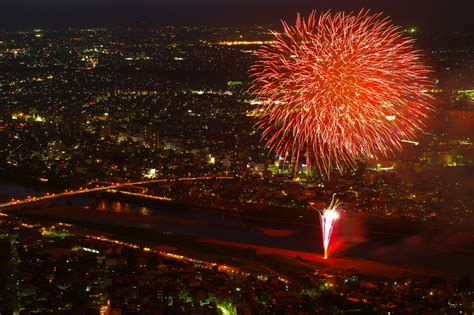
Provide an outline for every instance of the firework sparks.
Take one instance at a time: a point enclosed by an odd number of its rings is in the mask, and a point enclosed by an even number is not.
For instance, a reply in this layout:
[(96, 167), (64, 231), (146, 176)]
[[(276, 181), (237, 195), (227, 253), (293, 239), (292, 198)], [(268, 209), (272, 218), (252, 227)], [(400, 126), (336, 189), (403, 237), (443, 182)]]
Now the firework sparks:
[(340, 217), (338, 210), (340, 204), (338, 200), (334, 198), (335, 196), (334, 194), (329, 207), (319, 211), (320, 215), (320, 220), (322, 237), (324, 250), (324, 258), (327, 259), (328, 257), (328, 251), (331, 237), (333, 229), (335, 223)]
[(420, 52), (415, 49), (413, 40), (407, 36), (380, 14), (372, 15), (365, 10), (357, 14), (337, 13), (311, 14), (307, 20), (298, 15), (295, 27), (283, 22), (283, 33), (274, 32), (275, 44), (264, 46), (257, 53), (258, 60), (251, 69), (253, 80), (253, 91), (262, 105), (256, 110), (261, 114), (256, 128), (263, 129), (262, 138), (266, 139), (266, 148), (294, 164), (296, 174), (300, 160), (305, 160), (308, 170), (317, 169), (323, 174), (329, 174), (333, 168), (342, 172), (348, 167), (354, 167), (357, 161), (374, 157), (391, 155), (400, 150), (402, 140), (413, 140), (424, 125), (423, 121), (432, 110), (432, 97), (427, 93), (432, 87), (429, 69), (422, 64)]

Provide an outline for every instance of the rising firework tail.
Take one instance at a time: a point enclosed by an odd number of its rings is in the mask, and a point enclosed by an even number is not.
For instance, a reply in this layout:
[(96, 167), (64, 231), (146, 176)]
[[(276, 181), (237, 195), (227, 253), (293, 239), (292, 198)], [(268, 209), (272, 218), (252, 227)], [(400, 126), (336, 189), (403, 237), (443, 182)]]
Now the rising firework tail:
[(335, 200), (335, 194), (334, 194), (331, 201), (330, 205), (326, 208), (322, 210), (318, 210), (320, 215), (320, 219), (321, 231), (323, 243), (324, 255), (324, 259), (328, 259), (328, 253), (331, 237), (335, 223), (340, 217), (338, 210), (340, 203), (336, 198)]
[(335, 169), (342, 173), (347, 167), (354, 167), (358, 161), (376, 157), (392, 155), (402, 149), (402, 140), (414, 140), (418, 132), (423, 128), (425, 119), (433, 111), (432, 98), (428, 91), (433, 87), (430, 69), (423, 64), (421, 54), (415, 47), (415, 42), (380, 14), (372, 14), (366, 10), (358, 13), (312, 13), (306, 20), (298, 14), (295, 27), (283, 22), (283, 33), (273, 32), (275, 44), (264, 46), (256, 53), (258, 59), (251, 69), (253, 80), (252, 90), (262, 105), (257, 110), (260, 114), (257, 125), (269, 150), (293, 163), (296, 174), (301, 161), (306, 164), (309, 171), (317, 170), (326, 176)]

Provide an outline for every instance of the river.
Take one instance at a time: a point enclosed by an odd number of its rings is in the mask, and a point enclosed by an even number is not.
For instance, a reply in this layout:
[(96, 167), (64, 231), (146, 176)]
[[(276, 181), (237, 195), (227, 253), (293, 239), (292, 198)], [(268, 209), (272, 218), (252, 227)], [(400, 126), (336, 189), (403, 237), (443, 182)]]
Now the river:
[[(417, 227), (409, 232), (385, 233), (389, 231), (400, 231), (399, 225), (407, 224), (398, 220), (377, 219), (356, 215), (343, 218), (336, 227), (333, 239), (333, 256), (360, 258), (395, 265), (432, 270), (456, 276), (474, 275), (474, 247), (473, 228), (438, 224), (413, 224)], [(144, 207), (140, 205), (85, 196), (76, 196), (55, 200), (55, 204), (77, 207), (86, 207), (100, 211), (106, 211), (139, 214), (144, 216), (155, 215), (177, 219), (160, 223), (147, 224), (137, 223), (129, 223), (125, 225), (149, 228), (159, 232), (236, 242), (308, 252), (322, 252), (318, 226), (270, 222), (243, 218), (237, 215), (212, 212), (185, 210), (171, 207)], [(24, 198), (30, 195), (41, 195), (45, 192), (22, 186), (0, 183), (0, 196), (15, 198)], [(192, 221), (198, 224), (184, 224), (179, 221)], [(98, 222), (92, 217), (90, 222)]]

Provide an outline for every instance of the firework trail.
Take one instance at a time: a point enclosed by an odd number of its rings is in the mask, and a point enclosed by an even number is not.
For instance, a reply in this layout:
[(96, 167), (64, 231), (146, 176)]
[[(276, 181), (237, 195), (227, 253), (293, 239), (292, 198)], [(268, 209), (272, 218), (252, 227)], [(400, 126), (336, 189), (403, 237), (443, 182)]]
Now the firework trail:
[(423, 121), (432, 110), (432, 98), (427, 92), (433, 87), (429, 77), (431, 72), (422, 62), (420, 52), (415, 49), (414, 41), (380, 14), (371, 15), (367, 10), (356, 13), (329, 13), (317, 14), (313, 11), (306, 20), (298, 14), (295, 27), (283, 22), (283, 33), (273, 32), (275, 44), (264, 46), (257, 52), (257, 60), (251, 69), (253, 84), (252, 90), (262, 105), (257, 108), (260, 116), (257, 128), (261, 129), (268, 149), (294, 165), (296, 174), (300, 162), (304, 160), (309, 170), (315, 169), (327, 176), (333, 168), (342, 172), (348, 167), (352, 167), (360, 160), (393, 154), (401, 149), (401, 140), (412, 140), (424, 125)]
[(336, 199), (334, 194), (332, 200), (328, 207), (323, 210), (319, 210), (322, 237), (324, 250), (324, 258), (327, 259), (328, 257), (328, 251), (331, 237), (333, 229), (335, 223), (340, 217), (338, 210), (339, 205), (340, 205), (339, 201)]

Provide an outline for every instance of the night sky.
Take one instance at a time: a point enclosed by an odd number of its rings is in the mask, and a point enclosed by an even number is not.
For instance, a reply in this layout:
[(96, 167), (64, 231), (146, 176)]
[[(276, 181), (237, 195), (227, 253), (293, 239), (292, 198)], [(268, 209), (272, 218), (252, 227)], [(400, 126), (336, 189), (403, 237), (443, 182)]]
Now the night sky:
[(0, 27), (12, 28), (38, 26), (54, 27), (67, 26), (98, 26), (111, 24), (122, 25), (146, 24), (165, 25), (173, 24), (177, 25), (204, 24), (262, 24), (277, 23), (281, 19), (293, 19), (297, 11), (305, 13), (312, 9), (353, 10), (368, 8), (374, 11), (382, 11), (391, 16), (395, 23), (402, 25), (415, 25), (422, 29), (429, 30), (459, 31), (469, 33), (474, 29), (474, 20), (472, 16), (474, 9), (474, 1), (470, 0), (391, 0), (270, 0), (83, 0), (0, 0)]

